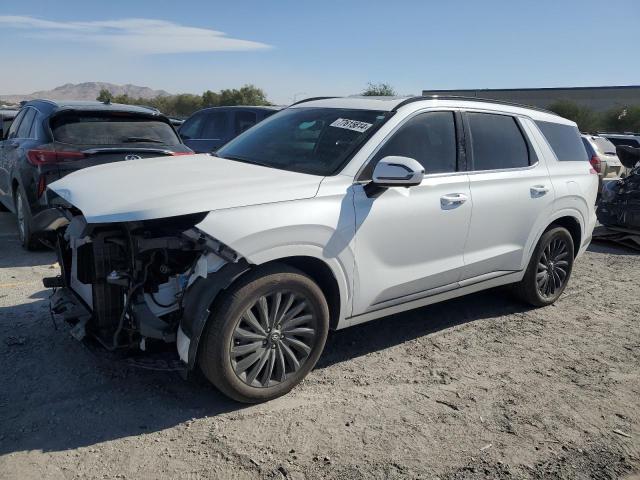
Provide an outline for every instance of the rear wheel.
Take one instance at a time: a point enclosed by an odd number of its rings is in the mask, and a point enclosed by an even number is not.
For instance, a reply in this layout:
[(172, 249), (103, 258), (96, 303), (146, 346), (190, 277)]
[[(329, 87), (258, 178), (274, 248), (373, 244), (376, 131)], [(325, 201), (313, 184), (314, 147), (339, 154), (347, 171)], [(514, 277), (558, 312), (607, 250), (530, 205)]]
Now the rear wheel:
[(514, 287), (519, 297), (526, 302), (539, 307), (549, 305), (555, 302), (563, 292), (570, 278), (574, 259), (574, 247), (573, 240), (569, 232), (564, 227), (553, 227), (543, 234), (532, 256), (522, 281)]
[(14, 200), (19, 239), (23, 247), (28, 250), (34, 250), (39, 247), (39, 243), (32, 232), (32, 216), (28, 201), (21, 188), (18, 186), (15, 193)]
[(216, 387), (228, 396), (238, 401), (249, 403), (265, 401), (284, 395), (294, 387), (312, 370), (324, 347), (329, 327), (329, 315), (327, 303), (321, 290), (313, 280), (299, 270), (283, 265), (274, 265), (249, 274), (226, 293), (220, 305), (214, 309), (203, 335), (199, 363), (202, 372)]

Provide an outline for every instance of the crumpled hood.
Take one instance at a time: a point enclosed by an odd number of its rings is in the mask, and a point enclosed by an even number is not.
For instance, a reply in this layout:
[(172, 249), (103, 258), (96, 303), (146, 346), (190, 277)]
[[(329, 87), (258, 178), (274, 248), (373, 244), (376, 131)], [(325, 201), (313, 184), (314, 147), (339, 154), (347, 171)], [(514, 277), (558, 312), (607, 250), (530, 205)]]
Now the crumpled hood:
[(323, 177), (281, 170), (214, 157), (207, 154), (171, 157), (161, 157), (119, 162), (92, 167), (74, 172), (51, 184), (49, 188), (83, 212), (88, 223), (122, 222), (144, 220), (267, 203), (315, 197)]

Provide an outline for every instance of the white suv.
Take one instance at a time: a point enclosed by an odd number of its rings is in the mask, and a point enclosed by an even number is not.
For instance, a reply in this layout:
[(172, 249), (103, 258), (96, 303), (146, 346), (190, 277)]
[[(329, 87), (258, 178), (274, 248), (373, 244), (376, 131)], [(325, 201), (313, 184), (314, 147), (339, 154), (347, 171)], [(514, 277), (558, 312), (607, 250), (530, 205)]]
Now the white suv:
[(58, 229), (61, 276), (44, 280), (47, 286), (58, 287), (51, 307), (76, 323), (71, 332), (80, 339), (89, 333), (109, 348), (149, 348), (155, 342), (174, 342), (188, 372), (197, 367), (226, 395), (243, 402), (263, 401), (285, 394), (307, 375), (321, 355), (329, 329), (338, 329), (500, 285), (512, 284), (522, 299), (535, 306), (550, 305), (560, 296), (570, 277), (574, 259), (588, 247), (594, 225), (598, 177), (592, 169), (575, 123), (548, 112), (509, 104), (451, 97), (387, 98), (315, 98), (295, 104), (265, 120), (221, 148), (216, 154), (146, 159), (87, 168), (49, 185), (70, 204), (63, 210), (67, 220), (52, 218), (52, 229), (67, 221), (69, 225)]

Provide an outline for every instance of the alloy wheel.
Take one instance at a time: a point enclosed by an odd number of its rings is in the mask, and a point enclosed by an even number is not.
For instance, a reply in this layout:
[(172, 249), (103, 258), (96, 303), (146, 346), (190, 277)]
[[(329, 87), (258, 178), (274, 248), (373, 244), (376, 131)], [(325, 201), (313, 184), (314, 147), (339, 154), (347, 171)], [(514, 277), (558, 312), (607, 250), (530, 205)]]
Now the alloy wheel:
[(567, 280), (569, 272), (569, 263), (568, 258), (569, 252), (567, 244), (562, 238), (555, 237), (551, 239), (542, 252), (538, 261), (536, 281), (539, 294), (544, 298), (550, 298), (555, 296), (557, 292), (561, 291)]
[(234, 330), (231, 343), (230, 358), (233, 369), (238, 378), (246, 384), (253, 387), (270, 387), (285, 381), (289, 377), (300, 369), (311, 353), (318, 330), (317, 319), (311, 307), (311, 303), (303, 295), (289, 291), (276, 291), (259, 297), (242, 315)]

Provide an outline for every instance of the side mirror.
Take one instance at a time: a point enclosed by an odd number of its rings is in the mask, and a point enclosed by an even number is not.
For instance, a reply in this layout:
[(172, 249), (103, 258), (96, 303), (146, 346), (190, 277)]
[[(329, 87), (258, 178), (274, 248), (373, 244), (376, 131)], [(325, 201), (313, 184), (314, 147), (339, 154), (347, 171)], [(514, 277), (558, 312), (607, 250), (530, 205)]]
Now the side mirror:
[(379, 187), (390, 187), (399, 186), (406, 187), (417, 186), (422, 182), (425, 170), (422, 165), (414, 159), (408, 157), (396, 156), (387, 156), (380, 160), (374, 169), (372, 177), (372, 183)]

